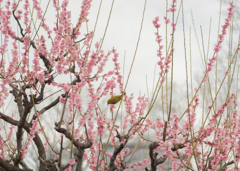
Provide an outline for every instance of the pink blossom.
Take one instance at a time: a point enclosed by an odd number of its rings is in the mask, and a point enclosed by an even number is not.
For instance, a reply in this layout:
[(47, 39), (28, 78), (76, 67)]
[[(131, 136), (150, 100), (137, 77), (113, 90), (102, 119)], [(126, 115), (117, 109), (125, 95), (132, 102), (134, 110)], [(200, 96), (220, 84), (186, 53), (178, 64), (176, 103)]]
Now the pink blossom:
[(157, 30), (160, 26), (160, 24), (158, 24), (159, 18), (160, 17), (155, 17), (155, 20), (153, 20), (153, 23), (156, 29), (157, 27)]
[(98, 134), (101, 136), (103, 136), (104, 132), (104, 128), (106, 128), (104, 126), (105, 122), (102, 114), (98, 119), (97, 121), (98, 127)]
[(70, 165), (74, 165), (75, 163), (75, 159), (70, 159), (69, 162)]
[(168, 19), (164, 16), (165, 23), (168, 24), (170, 23), (170, 19)]

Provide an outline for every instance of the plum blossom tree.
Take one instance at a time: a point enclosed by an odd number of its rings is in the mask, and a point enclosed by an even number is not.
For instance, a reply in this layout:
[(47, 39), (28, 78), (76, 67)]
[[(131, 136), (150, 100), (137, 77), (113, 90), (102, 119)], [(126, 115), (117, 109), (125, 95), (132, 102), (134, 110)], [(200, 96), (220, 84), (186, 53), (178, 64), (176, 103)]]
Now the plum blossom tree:
[[(219, 96), (219, 91), (216, 92), (207, 108), (207, 113), (198, 127), (195, 126), (197, 112), (200, 102), (199, 92), (206, 84), (210, 84), (209, 76), (217, 60), (218, 54), (232, 20), (234, 9), (234, 4), (230, 3), (227, 17), (220, 33), (211, 58), (206, 63), (206, 67), (203, 78), (191, 98), (187, 95), (186, 111), (182, 114), (171, 113), (172, 101), (172, 91), (170, 91), (169, 98), (165, 105), (169, 106), (166, 119), (160, 118), (153, 120), (148, 117), (165, 82), (173, 83), (174, 41), (174, 35), (177, 23), (175, 22), (177, 7), (177, 1), (173, 0), (168, 11), (172, 18), (165, 16), (163, 22), (172, 29), (168, 53), (164, 57), (162, 51), (164, 47), (159, 29), (161, 27), (158, 16), (152, 22), (156, 30), (155, 34), (158, 47), (157, 52), (159, 72), (159, 78), (151, 100), (141, 95), (134, 103), (134, 96), (127, 93), (119, 103), (110, 106), (110, 110), (114, 117), (110, 119), (106, 116), (99, 101), (109, 94), (113, 96), (116, 89), (123, 94), (127, 88), (123, 83), (120, 70), (119, 55), (116, 49), (111, 49), (106, 52), (102, 49), (102, 42), (93, 42), (95, 30), (83, 33), (81, 29), (88, 20), (88, 16), (92, 0), (83, 0), (77, 22), (73, 24), (71, 11), (68, 10), (68, 0), (59, 1), (55, 0), (51, 2), (55, 10), (55, 18), (54, 27), (47, 25), (45, 14), (38, 0), (0, 1), (0, 29), (2, 36), (0, 51), (1, 56), (0, 63), (0, 108), (1, 131), (0, 140), (0, 170), (7, 171), (38, 170), (42, 171), (51, 170), (97, 170), (138, 170), (154, 171), (159, 169), (164, 170), (239, 170), (240, 143), (240, 116), (237, 110), (237, 98), (236, 93), (232, 93), (230, 86), (220, 107), (215, 105), (216, 100)], [(239, 43), (230, 59), (227, 70), (222, 82), (228, 78), (233, 79), (239, 48)], [(144, 142), (147, 148), (147, 154), (138, 160), (134, 160), (135, 149), (130, 152), (129, 146), (138, 147), (139, 141)], [(121, 118), (122, 122), (121, 126), (117, 126), (118, 115), (121, 104), (123, 104), (124, 113)], [(28, 158), (37, 158), (37, 168), (32, 168)], [(112, 62), (114, 66), (110, 71), (106, 71), (106, 62)], [(54, 115), (56, 119), (46, 123), (50, 115)], [(37, 20), (33, 20), (33, 11), (37, 12)], [(15, 108), (6, 110), (8, 103)], [(55, 112), (51, 109), (58, 108), (62, 109)], [(151, 132), (151, 136), (146, 136), (145, 132)], [(27, 153), (34, 153), (30, 157)], [(85, 90), (86, 97), (82, 95)], [(218, 88), (222, 89), (222, 83)], [(170, 80), (166, 79), (169, 74)], [(30, 4), (34, 5), (32, 10)]]

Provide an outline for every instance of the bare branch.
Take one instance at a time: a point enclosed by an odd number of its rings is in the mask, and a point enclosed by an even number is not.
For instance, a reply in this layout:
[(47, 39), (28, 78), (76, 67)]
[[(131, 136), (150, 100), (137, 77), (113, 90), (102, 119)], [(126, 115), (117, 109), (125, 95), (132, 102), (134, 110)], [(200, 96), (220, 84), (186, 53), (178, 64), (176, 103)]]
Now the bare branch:
[(66, 138), (67, 138), (71, 141), (72, 141), (74, 145), (77, 149), (78, 151), (76, 157), (77, 155), (77, 163), (76, 170), (81, 170), (82, 164), (82, 159), (84, 154), (84, 150), (87, 148), (90, 148), (92, 145), (92, 141), (89, 139), (86, 126), (85, 124), (84, 127), (85, 125), (86, 139), (88, 141), (84, 142), (80, 142), (79, 140), (75, 140), (71, 134), (70, 132), (63, 128), (60, 128), (58, 125), (58, 123), (55, 123), (55, 130), (59, 132), (60, 133), (64, 134)]
[(19, 168), (5, 161), (0, 157), (0, 166), (6, 170), (7, 171), (26, 171), (24, 170)]

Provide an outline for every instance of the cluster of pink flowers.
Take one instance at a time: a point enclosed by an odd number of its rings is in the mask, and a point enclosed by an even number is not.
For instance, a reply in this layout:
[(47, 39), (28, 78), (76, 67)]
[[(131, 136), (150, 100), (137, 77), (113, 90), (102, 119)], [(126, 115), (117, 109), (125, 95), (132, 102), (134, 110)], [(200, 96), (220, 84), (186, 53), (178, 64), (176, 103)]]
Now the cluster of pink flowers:
[(171, 8), (169, 8), (168, 12), (173, 12), (173, 14), (176, 10), (176, 6), (177, 0), (173, 0), (171, 6)]
[(69, 159), (69, 164), (70, 166), (66, 169), (64, 170), (67, 171), (71, 171), (72, 169), (72, 165), (74, 165), (76, 161), (74, 160), (76, 159)]
[(212, 115), (211, 116), (210, 122), (209, 122), (208, 126), (207, 126), (204, 128), (200, 128), (200, 130), (203, 130), (199, 132), (200, 136), (199, 134), (199, 141), (201, 142), (207, 137), (211, 135), (212, 131), (214, 131), (216, 129), (215, 124), (217, 122), (217, 118), (218, 118), (222, 115), (225, 110), (226, 107), (232, 102), (235, 97), (235, 96), (233, 93), (232, 96), (229, 98), (228, 98), (226, 102), (221, 105), (223, 106), (216, 111), (218, 112)]
[(11, 126), (9, 129), (10, 131), (7, 137), (6, 141), (10, 141), (12, 137), (14, 128), (16, 126), (12, 125)]
[[(119, 87), (119, 89), (122, 95), (123, 94), (124, 94), (123, 90), (122, 75), (120, 73), (120, 63), (118, 61), (119, 54), (118, 54), (114, 48), (113, 48), (111, 52), (113, 54), (113, 58), (112, 60), (114, 63), (114, 70), (109, 73), (108, 75), (116, 75), (111, 78), (115, 81), (115, 79)], [(116, 86), (116, 84), (115, 84), (111, 86), (111, 91), (110, 93), (112, 98), (113, 94), (113, 88), (117, 87)], [(116, 107), (113, 105), (110, 106), (110, 111), (113, 112), (113, 109)]]
[(157, 28), (158, 29), (161, 25), (158, 23), (159, 19), (159, 17), (155, 17), (155, 20), (153, 20), (153, 23), (156, 29)]
[(80, 16), (79, 22), (81, 23), (87, 20), (87, 15), (88, 17), (89, 12), (88, 12), (91, 6), (91, 1), (93, 0), (84, 0), (82, 3), (82, 7), (81, 5), (82, 10)]
[(215, 123), (217, 118), (221, 116), (225, 110), (226, 107), (232, 102), (235, 97), (235, 94), (232, 94), (231, 97), (228, 98), (226, 102), (222, 104), (221, 108), (217, 109), (217, 113), (211, 116), (213, 117), (210, 119), (210, 124), (212, 127)]
[(139, 161), (132, 165), (131, 165), (125, 169), (127, 170), (132, 169), (130, 170), (135, 170), (135, 168), (139, 168), (137, 170), (141, 171), (145, 170), (146, 165), (149, 163), (150, 163), (150, 158), (146, 159), (145, 158), (143, 162), (139, 162)]
[[(177, 0), (173, 0), (171, 5), (171, 9), (170, 7), (169, 10), (166, 11), (171, 12), (173, 13), (176, 12), (176, 6)], [(176, 23), (174, 23), (174, 20), (171, 24), (171, 26), (172, 26), (174, 31), (176, 31)], [(170, 20), (165, 17), (164, 18), (166, 24), (170, 23)]]
[(30, 129), (30, 135), (31, 136), (27, 137), (25, 144), (24, 144), (21, 152), (22, 158), (23, 159), (24, 159), (26, 154), (27, 154), (27, 150), (32, 140), (35, 136), (36, 131), (38, 134), (39, 134), (41, 130), (42, 129), (37, 129), (38, 124), (38, 120), (33, 120), (32, 123), (32, 127)]
[(6, 87), (4, 83), (1, 83), (0, 86), (1, 90), (0, 88), (0, 106), (1, 108), (4, 104), (5, 98), (6, 100), (9, 94), (9, 91), (7, 87), (7, 85)]
[[(14, 77), (10, 77), (10, 74), (15, 74), (21, 69), (21, 75), (24, 81), (28, 83), (34, 83), (36, 77), (41, 85), (45, 85), (45, 80), (49, 78), (49, 74), (45, 71), (41, 65), (40, 53), (45, 57), (56, 71), (53, 76), (69, 74), (70, 70), (69, 67), (76, 63), (75, 71), (73, 74), (80, 77), (81, 81), (75, 85), (71, 85), (67, 82), (62, 83), (55, 80), (50, 85), (61, 88), (64, 93), (73, 90), (68, 93), (67, 104), (69, 112), (69, 124), (62, 123), (63, 127), (67, 125), (67, 129), (74, 132), (74, 138), (86, 138), (85, 135), (81, 135), (80, 129), (74, 129), (72, 121), (74, 117), (80, 117), (79, 121), (79, 125), (83, 127), (86, 122), (91, 129), (87, 131), (89, 138), (93, 141), (93, 145), (90, 150), (91, 155), (85, 155), (85, 159), (89, 161), (91, 167), (96, 165), (97, 150), (95, 145), (98, 134), (103, 136), (106, 129), (105, 125), (108, 125), (108, 130), (112, 127), (111, 123), (105, 120), (104, 115), (100, 115), (99, 109), (96, 105), (100, 97), (106, 95), (109, 91), (114, 89), (118, 83), (121, 90), (123, 92), (122, 78), (118, 61), (118, 54), (114, 49), (105, 55), (103, 50), (100, 49), (99, 42), (95, 44), (96, 51), (90, 52), (90, 44), (93, 37), (93, 33), (87, 34), (84, 43), (86, 50), (79, 49), (79, 47), (72, 38), (77, 38), (78, 32), (77, 28), (73, 34), (71, 19), (71, 12), (67, 10), (68, 1), (66, 0), (58, 7), (57, 1), (53, 1), (57, 10), (59, 11), (59, 16), (57, 16), (60, 22), (58, 24), (53, 30), (55, 34), (53, 38), (53, 45), (51, 49), (47, 49), (47, 43), (43, 36), (35, 40), (36, 47), (32, 61), (28, 54), (31, 41), (30, 37), (26, 34), (23, 38), (22, 59), (20, 69), (17, 69), (18, 65), (18, 49), (16, 41), (14, 41), (12, 53), (13, 57), (12, 61), (9, 65), (8, 71), (9, 77), (2, 80), (2, 90), (0, 94), (1, 99), (1, 103), (4, 102), (5, 97), (8, 93), (8, 90), (4, 84), (10, 83)], [(3, 25), (1, 28), (2, 33), (6, 34), (5, 38), (5, 42), (0, 48), (1, 53), (4, 54), (7, 49), (9, 36), (10, 37), (15, 39), (16, 35), (9, 26), (9, 20), (12, 13), (10, 10), (7, 12), (0, 9), (1, 21)], [(98, 89), (95, 89), (93, 82), (101, 78), (100, 74), (103, 73), (103, 69), (108, 59), (112, 53), (115, 69), (103, 75), (104, 81)], [(89, 86), (88, 91), (90, 95), (90, 101), (87, 106), (86, 113), (76, 116), (74, 112), (78, 111), (80, 114), (82, 110), (82, 100), (78, 91), (86, 85)], [(33, 2), (33, 6), (36, 11), (38, 19), (40, 19), (42, 23), (41, 27), (50, 35), (51, 31), (45, 23), (41, 7), (39, 5), (38, 1), (34, 0)], [(31, 141), (34, 137), (35, 133), (38, 131), (36, 127), (38, 121), (34, 119), (30, 135), (25, 143), (21, 153), (24, 159)], [(27, 33), (32, 33), (29, 23), (29, 1), (25, 0), (23, 9), (24, 13), (24, 22)], [(87, 21), (87, 17), (91, 2), (90, 0), (85, 0), (83, 3), (79, 22), (81, 23)], [(18, 15), (17, 17), (20, 21), (21, 17), (22, 11), (17, 9), (17, 4), (13, 3), (12, 9), (17, 11)], [(5, 77), (7, 76), (2, 68), (5, 68), (5, 61), (1, 61), (1, 70)], [(117, 140), (112, 132), (111, 144), (112, 143), (116, 145)], [(66, 98), (60, 96), (60, 102), (65, 104)], [(100, 165), (106, 167), (105, 161), (100, 161)], [(97, 119), (98, 126), (94, 125), (93, 119)], [(70, 165), (74, 165), (74, 161), (72, 158), (69, 163)], [(97, 69), (97, 73), (92, 74), (95, 66)], [(114, 74), (118, 77), (107, 80)], [(10, 7), (10, 1), (6, 6), (9, 9)], [(11, 137), (13, 131), (10, 131), (9, 138)], [(48, 143), (44, 143), (45, 147), (48, 148)], [(35, 89), (38, 85), (31, 87)], [(96, 112), (96, 117), (93, 111), (94, 109)], [(33, 63), (30, 68), (31, 61)]]
[(22, 53), (23, 58), (22, 59), (22, 64), (23, 64), (21, 68), (21, 73), (26, 73), (27, 71), (27, 66), (29, 66), (29, 60), (28, 55), (29, 51), (30, 37), (26, 36), (22, 39), (24, 40), (24, 44), (23, 49), (24, 49), (24, 53)]
[(168, 19), (164, 16), (165, 23), (168, 24), (170, 23), (170, 19)]
[(30, 5), (28, 0), (25, 0), (24, 9), (25, 13), (24, 11), (24, 23), (26, 26), (27, 28), (29, 23), (29, 17), (28, 19), (29, 14), (30, 14), (28, 10), (29, 6)]
[[(6, 155), (6, 147), (5, 149), (6, 144), (3, 137), (1, 135), (0, 140), (0, 157), (4, 160), (8, 159), (5, 157), (8, 157), (4, 155)], [(1, 131), (1, 127), (0, 129)]]
[(234, 12), (233, 11), (233, 10), (235, 6), (234, 7), (233, 3), (230, 2), (230, 4), (229, 2), (230, 8), (228, 8), (228, 16), (225, 20), (225, 24), (223, 26), (222, 24), (222, 29), (223, 29), (221, 34), (218, 36), (219, 40), (217, 44), (215, 46), (214, 50), (216, 53), (219, 52), (219, 51), (221, 47), (221, 45), (224, 39), (224, 37), (226, 34), (226, 29), (229, 27), (230, 23), (232, 17)]
[(125, 132), (130, 124), (130, 123), (132, 119), (133, 109), (133, 105), (132, 101), (134, 97), (133, 94), (131, 96), (125, 95), (125, 99), (124, 103), (126, 112), (126, 116), (124, 118), (125, 122), (124, 122), (122, 127), (123, 129), (123, 133), (125, 133)]
[[(7, 157), (7, 153), (9, 153), (10, 148), (9, 150), (8, 146), (12, 146), (11, 142), (10, 144), (12, 136), (13, 135), (15, 126), (13, 125), (11, 125), (9, 129), (10, 131), (8, 133), (6, 140), (4, 140), (3, 136), (0, 136), (0, 157), (4, 160), (6, 160), (8, 156)], [(14, 112), (11, 117), (12, 118), (14, 118), (15, 114)], [(12, 150), (16, 150), (16, 149), (14, 146)], [(0, 131), (2, 131), (2, 127), (0, 127)]]
[[(67, 7), (69, 2), (68, 0), (64, 0), (62, 3), (61, 8), (61, 12), (60, 10), (59, 16), (57, 16), (61, 22), (58, 27), (59, 27), (59, 34), (61, 34), (65, 36), (65, 35), (68, 36), (66, 35), (71, 35), (72, 31), (71, 24), (71, 11), (67, 11)], [(70, 40), (69, 44), (71, 42)]]
[[(107, 55), (104, 55), (104, 51), (102, 50), (100, 50), (100, 55), (98, 57), (97, 61), (101, 61), (98, 66), (98, 70), (96, 74), (97, 78), (103, 71), (103, 69), (106, 64), (106, 62), (107, 62), (109, 57), (111, 53), (112, 52), (108, 52)], [(113, 74), (111, 74), (106, 74), (106, 76), (109, 76)], [(100, 47), (96, 46), (97, 49)]]
[[(12, 28), (10, 26), (10, 19), (12, 12), (11, 14), (10, 6), (10, 2), (8, 1), (5, 5), (6, 11), (1, 8), (0, 7), (0, 11), (1, 25), (0, 30), (3, 36), (3, 42), (0, 47), (0, 52), (1, 56), (4, 56), (4, 53), (7, 52), (9, 41), (10, 36), (8, 34), (9, 31), (12, 32)], [(5, 99), (8, 95), (8, 91), (5, 85), (12, 81), (12, 77), (6, 71), (6, 62), (4, 58), (1, 58), (0, 61), (0, 65), (1, 77), (5, 77), (0, 79), (2, 79), (1, 89), (0, 98), (0, 106), (1, 108), (4, 104), (4, 101)], [(13, 59), (16, 59), (16, 52), (12, 51), (13, 55)], [(15, 64), (11, 63), (7, 71), (11, 70), (10, 69), (10, 66), (12, 66)], [(16, 47), (15, 45), (14, 48)], [(13, 72), (12, 70), (11, 72)]]
[(15, 14), (17, 19), (20, 20), (21, 20), (22, 16), (22, 12), (23, 14), (22, 10), (17, 10), (17, 5), (18, 5), (15, 1), (12, 5), (12, 11), (15, 11), (13, 12), (17, 11), (17, 14)]
[(102, 115), (98, 118), (97, 122), (98, 128), (98, 133), (102, 138), (104, 134), (104, 132), (105, 126), (104, 128), (105, 121), (103, 117), (103, 115)]
[(123, 90), (122, 77), (120, 73), (120, 63), (118, 63), (118, 58), (119, 54), (115, 52), (117, 51), (114, 49), (112, 50), (113, 56), (114, 54), (113, 61), (115, 66), (114, 71), (115, 69), (115, 74), (117, 77), (117, 83), (119, 84), (119, 88), (123, 94)]
[[(172, 49), (171, 48), (169, 55), (168, 53), (167, 57), (163, 57), (162, 54), (163, 45), (159, 44), (162, 42), (162, 37), (159, 35), (158, 30), (157, 31), (155, 34), (156, 36), (156, 40), (158, 44), (158, 46), (157, 55), (160, 59), (157, 64), (159, 65), (160, 69), (160, 73), (159, 73), (161, 78), (160, 82), (163, 83), (165, 80), (165, 75), (169, 70), (170, 66), (168, 65), (171, 63), (172, 59), (172, 55), (174, 50)], [(153, 19), (153, 23), (156, 29), (157, 27), (157, 29), (161, 26), (160, 25), (159, 23), (158, 25), (159, 17), (156, 17), (154, 21)]]
[[(214, 52), (215, 52), (213, 56), (213, 57), (209, 59), (209, 61), (207, 65), (207, 68), (205, 72), (205, 76), (202, 81), (203, 82), (207, 81), (208, 75), (208, 74), (212, 69), (214, 63), (217, 59), (217, 56), (215, 56), (214, 57), (215, 53), (219, 52), (219, 51), (221, 47), (221, 45), (224, 39), (224, 37), (226, 34), (226, 30), (230, 24), (230, 21), (233, 15), (233, 11), (234, 7), (232, 3), (228, 3), (230, 4), (230, 8), (228, 10), (228, 15), (227, 19), (224, 20), (226, 20), (224, 25), (222, 27), (223, 29), (222, 32), (223, 33), (218, 36), (219, 39), (216, 45), (215, 44)], [(229, 72), (226, 72), (226, 76), (228, 73)]]
[[(213, 156), (212, 160), (210, 161), (213, 169), (215, 170), (219, 168), (219, 163), (223, 161), (225, 161), (225, 162), (229, 160), (229, 151), (234, 151), (235, 155), (238, 156), (240, 154), (239, 151), (239, 143), (235, 143), (238, 142), (240, 137), (239, 136), (240, 129), (239, 125), (240, 125), (236, 119), (235, 121), (237, 111), (236, 110), (236, 105), (235, 100), (236, 98), (234, 94), (231, 94), (233, 95), (229, 98), (227, 100), (218, 111), (217, 114), (212, 115), (215, 119), (218, 115), (218, 117), (222, 115), (222, 113), (227, 106), (230, 106), (230, 103), (233, 103), (233, 112), (232, 116), (231, 129), (225, 129), (228, 127), (230, 118), (228, 113), (228, 117), (224, 120), (224, 127), (222, 128), (214, 126), (213, 122), (217, 122), (217, 120), (213, 119), (207, 127), (203, 129), (201, 136), (199, 140), (200, 141), (201, 141), (212, 134), (211, 133), (215, 130), (217, 130), (214, 139), (210, 141), (208, 140), (204, 141), (205, 144), (209, 146), (213, 147), (213, 152), (212, 156)], [(202, 161), (199, 165), (200, 169), (206, 166)], [(204, 158), (206, 159), (209, 153), (209, 151), (204, 152)], [(234, 161), (238, 163), (239, 162), (239, 158), (237, 156)]]
[(145, 98), (144, 96), (140, 96), (137, 98), (139, 102), (136, 104), (136, 112), (137, 112), (139, 117), (143, 117), (145, 109), (147, 108), (148, 98)]
[(37, 16), (39, 20), (42, 20), (43, 18), (42, 12), (43, 14), (41, 7), (39, 6), (39, 2), (37, 0), (33, 0), (33, 7), (37, 12)]
[(7, 70), (8, 70), (7, 75), (10, 77), (14, 76), (19, 70), (18, 69), (18, 60), (19, 62), (18, 57), (18, 50), (17, 52), (18, 47), (16, 41), (15, 41), (11, 44), (13, 45), (12, 54), (12, 61), (11, 61)]
[(79, 17), (78, 22), (74, 30), (76, 32), (73, 34), (78, 35), (80, 34), (79, 29), (80, 28), (82, 23), (86, 21), (87, 21), (87, 17), (89, 13), (89, 8), (90, 10), (92, 0), (83, 0), (82, 3), (81, 9), (82, 7), (81, 13)]
[(213, 57), (209, 59), (209, 61), (207, 65), (207, 68), (205, 72), (205, 76), (203, 80), (201, 81), (204, 82), (207, 80), (208, 76), (208, 74), (212, 69), (214, 63), (217, 59), (217, 57), (213, 56)]

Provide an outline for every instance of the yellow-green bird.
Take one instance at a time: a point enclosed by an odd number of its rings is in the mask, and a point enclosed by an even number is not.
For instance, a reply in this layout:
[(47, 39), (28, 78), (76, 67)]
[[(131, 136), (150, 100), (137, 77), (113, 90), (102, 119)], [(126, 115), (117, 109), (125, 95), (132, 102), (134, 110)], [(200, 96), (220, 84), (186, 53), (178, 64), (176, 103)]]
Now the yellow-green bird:
[(114, 96), (107, 101), (108, 104), (115, 104), (122, 100), (123, 96), (127, 93), (123, 93), (125, 94), (119, 95)]

